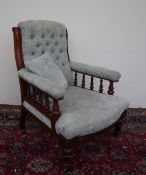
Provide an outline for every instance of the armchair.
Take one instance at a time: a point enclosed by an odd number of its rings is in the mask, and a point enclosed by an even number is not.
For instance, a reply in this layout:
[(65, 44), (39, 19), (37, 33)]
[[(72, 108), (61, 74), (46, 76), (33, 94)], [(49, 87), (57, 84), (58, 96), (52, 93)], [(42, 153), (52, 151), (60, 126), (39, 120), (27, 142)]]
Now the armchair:
[[(115, 126), (115, 136), (120, 129), (122, 120), (120, 119), (125, 113), (129, 105), (127, 101), (114, 95), (114, 82), (118, 82), (121, 75), (117, 72), (104, 68), (94, 66), (90, 66), (82, 63), (70, 62), (68, 50), (68, 35), (66, 27), (62, 24), (50, 21), (38, 20), (40, 21), (26, 21), (19, 23), (17, 27), (13, 27), (14, 44), (15, 56), (19, 78), (21, 93), (21, 109), (20, 128), (25, 129), (25, 123), (26, 111), (30, 112), (47, 126), (52, 134), (60, 139), (63, 150), (64, 160), (68, 160), (70, 156), (71, 150), (70, 148), (78, 142), (95, 135), (102, 131), (105, 131), (107, 128)], [(40, 76), (28, 70), (25, 66), (26, 61), (35, 59), (35, 58), (44, 54), (46, 52), (48, 52), (63, 74), (68, 84), (67, 88), (58, 85), (51, 80)], [(103, 94), (103, 80), (109, 81), (109, 87), (107, 93), (109, 94)], [(99, 91), (95, 92), (94, 83), (97, 77), (99, 80)], [(86, 77), (90, 78), (90, 87), (86, 88)], [(81, 83), (78, 82), (78, 74), (82, 74), (82, 78)]]

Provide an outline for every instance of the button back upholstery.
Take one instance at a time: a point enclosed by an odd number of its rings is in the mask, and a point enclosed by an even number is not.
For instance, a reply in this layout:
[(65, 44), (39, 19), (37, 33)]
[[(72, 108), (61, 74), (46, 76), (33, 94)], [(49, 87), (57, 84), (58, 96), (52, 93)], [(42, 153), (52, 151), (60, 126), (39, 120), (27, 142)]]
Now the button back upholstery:
[(64, 75), (69, 85), (73, 85), (73, 81), (72, 74), (70, 64), (67, 52), (67, 43), (66, 28), (64, 24), (59, 23), (51, 21), (43, 20), (32, 20), (28, 21), (25, 21), (18, 24), (18, 27), (20, 27), (22, 35), (22, 47), (24, 62), (31, 59), (34, 59), (42, 55), (46, 52), (49, 52), (54, 61), (60, 69)]

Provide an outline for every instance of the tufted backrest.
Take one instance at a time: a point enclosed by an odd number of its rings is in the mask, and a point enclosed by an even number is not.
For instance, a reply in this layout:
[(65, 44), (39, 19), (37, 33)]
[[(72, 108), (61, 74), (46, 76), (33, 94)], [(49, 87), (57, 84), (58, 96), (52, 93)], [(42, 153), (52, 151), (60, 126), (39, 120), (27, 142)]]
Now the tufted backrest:
[(24, 62), (27, 60), (34, 59), (40, 56), (46, 52), (49, 52), (54, 61), (60, 69), (64, 75), (69, 85), (73, 85), (72, 75), (70, 65), (70, 63), (68, 59), (67, 48), (66, 28), (65, 25), (56, 22), (44, 20), (32, 20), (30, 21), (25, 21), (18, 24), (18, 27), (20, 27), (22, 36), (22, 47)]

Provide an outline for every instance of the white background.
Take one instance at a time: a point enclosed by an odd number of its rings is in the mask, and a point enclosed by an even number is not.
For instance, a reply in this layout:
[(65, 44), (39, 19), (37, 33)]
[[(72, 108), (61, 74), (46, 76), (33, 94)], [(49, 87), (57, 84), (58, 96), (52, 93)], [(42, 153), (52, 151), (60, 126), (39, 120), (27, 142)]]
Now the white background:
[(120, 71), (122, 75), (120, 82), (116, 86), (116, 94), (126, 98), (131, 103), (131, 107), (146, 107), (146, 0), (11, 0), (0, 0), (0, 104), (20, 104), (20, 94), (13, 49), (13, 39), (11, 29), (12, 26), (16, 26), (19, 21), (34, 19), (39, 19), (54, 20), (65, 24), (69, 33), (69, 50), (71, 59), (77, 61), (100, 66), (106, 67)]

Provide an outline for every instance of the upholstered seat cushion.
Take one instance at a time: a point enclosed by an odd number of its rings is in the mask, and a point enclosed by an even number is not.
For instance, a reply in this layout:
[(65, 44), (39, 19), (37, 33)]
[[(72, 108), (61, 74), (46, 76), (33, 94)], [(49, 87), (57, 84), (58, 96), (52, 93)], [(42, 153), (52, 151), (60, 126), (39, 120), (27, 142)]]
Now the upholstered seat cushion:
[(127, 109), (129, 105), (127, 101), (123, 99), (113, 95), (113, 96), (98, 93), (88, 90), (72, 86), (73, 87), (68, 87), (63, 100), (60, 103), (62, 115), (59, 119), (56, 124), (56, 129), (57, 133), (63, 135), (65, 138), (70, 139), (75, 138), (73, 137), (81, 136), (97, 132), (109, 126), (118, 120), (125, 109)]
[[(70, 139), (75, 138), (73, 137), (81, 136), (97, 132), (109, 126), (118, 120), (123, 112), (129, 107), (129, 103), (125, 100), (119, 97), (113, 95), (113, 96), (102, 94), (84, 89), (79, 88), (77, 87), (71, 86), (66, 89), (64, 99), (60, 101), (60, 109), (62, 113), (61, 117), (59, 119), (56, 124), (56, 129), (57, 133), (63, 135), (65, 138)], [(49, 119), (48, 119), (42, 114), (29, 104), (26, 102), (23, 103), (24, 107), (32, 113), (45, 124), (50, 128), (51, 128), (51, 124)]]

